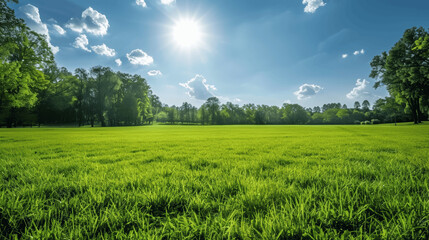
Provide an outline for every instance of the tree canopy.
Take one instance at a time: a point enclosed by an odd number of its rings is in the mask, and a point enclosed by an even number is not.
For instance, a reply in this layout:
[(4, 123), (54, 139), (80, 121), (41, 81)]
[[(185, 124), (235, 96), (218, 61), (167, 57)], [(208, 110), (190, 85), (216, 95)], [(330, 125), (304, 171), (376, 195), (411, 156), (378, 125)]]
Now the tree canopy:
[(429, 34), (424, 28), (414, 27), (406, 30), (402, 37), (392, 48), (388, 53), (384, 52), (380, 55), (374, 57), (371, 63), (372, 70), (370, 76), (378, 80), (373, 87), (377, 88), (382, 85), (386, 86), (390, 94), (397, 102), (406, 104), (407, 108), (411, 113), (413, 117), (414, 123), (419, 123), (425, 118), (422, 110), (427, 109), (429, 90), (429, 73), (428, 66), (429, 60), (427, 42)]

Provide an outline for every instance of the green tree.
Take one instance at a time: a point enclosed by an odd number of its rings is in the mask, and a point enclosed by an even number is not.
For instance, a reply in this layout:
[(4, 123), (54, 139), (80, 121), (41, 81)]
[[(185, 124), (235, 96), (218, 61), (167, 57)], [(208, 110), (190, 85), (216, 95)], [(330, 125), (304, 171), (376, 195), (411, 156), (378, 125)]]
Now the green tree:
[(7, 126), (11, 127), (16, 120), (16, 114), (19, 108), (31, 108), (36, 104), (38, 91), (44, 89), (48, 83), (45, 79), (42, 69), (53, 63), (53, 55), (44, 37), (31, 30), (27, 27), (22, 19), (16, 18), (13, 10), (7, 4), (4, 0), (0, 2), (0, 115), (7, 115)]
[(390, 94), (396, 101), (400, 103), (404, 102), (410, 110), (415, 124), (419, 123), (424, 117), (421, 106), (422, 102), (424, 105), (429, 91), (429, 79), (427, 67), (428, 62), (428, 58), (424, 50), (425, 46), (424, 40), (428, 35), (424, 28), (418, 28), (414, 27), (406, 30), (403, 36), (392, 48), (388, 53), (384, 52), (380, 55), (374, 57), (371, 63), (372, 70), (370, 76), (378, 80), (373, 87), (377, 88), (382, 85), (385, 85)]
[(245, 115), (245, 122), (248, 124), (254, 124), (255, 122), (256, 107), (255, 104), (245, 104), (244, 103), (243, 108)]
[(178, 118), (177, 117), (177, 111), (178, 113), (176, 106), (172, 105), (174, 106), (168, 108), (168, 122), (170, 122), (170, 124), (174, 124), (176, 123)]
[(282, 118), (286, 124), (303, 124), (307, 123), (309, 119), (309, 115), (308, 114), (303, 107), (297, 104), (289, 104), (285, 103), (281, 109), (282, 114)]
[(166, 112), (162, 111), (158, 113), (156, 117), (156, 121), (159, 122), (164, 123), (168, 121), (168, 116)]
[(207, 108), (205, 104), (202, 104), (198, 111), (200, 121), (202, 125), (208, 124), (209, 121), (208, 118)]
[(355, 101), (354, 105), (354, 109), (359, 110), (361, 107), (361, 105), (359, 101)]
[(340, 109), (338, 108), (331, 108), (333, 109), (328, 109), (328, 110), (323, 112), (323, 114), (324, 120), (323, 118), (324, 123), (332, 124), (339, 123), (340, 123), (340, 119), (337, 115), (337, 114)]
[(395, 100), (395, 98), (391, 97), (387, 97), (383, 99), (378, 99), (374, 105), (374, 110), (377, 112), (381, 112), (383, 117), (390, 119), (394, 122), (396, 127), (397, 119), (403, 117), (399, 116), (404, 113), (404, 107)]
[(96, 67), (91, 68), (90, 72), (94, 80), (94, 91), (96, 104), (96, 112), (97, 118), (103, 128), (106, 126), (105, 116), (107, 111), (112, 103), (113, 97), (115, 93), (120, 87), (122, 83), (119, 77), (107, 67), (96, 66)]
[(317, 112), (313, 114), (311, 118), (312, 123), (317, 124), (322, 124), (323, 122), (323, 118), (324, 118), (322, 113), (318, 112)]
[(219, 123), (220, 117), (220, 102), (218, 98), (216, 97), (209, 97), (204, 105), (206, 106), (211, 124), (215, 124)]
[(364, 100), (362, 103), (362, 110), (364, 110), (366, 112), (370, 110), (370, 104), (368, 100)]
[(342, 108), (341, 110), (340, 108), (336, 114), (336, 116), (340, 119), (342, 123), (349, 123), (350, 121), (350, 115), (349, 110)]

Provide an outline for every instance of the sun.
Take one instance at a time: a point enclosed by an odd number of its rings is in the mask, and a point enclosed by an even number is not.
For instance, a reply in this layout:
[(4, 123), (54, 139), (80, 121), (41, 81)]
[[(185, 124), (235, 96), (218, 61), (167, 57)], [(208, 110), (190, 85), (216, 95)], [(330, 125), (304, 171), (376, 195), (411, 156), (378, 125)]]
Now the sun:
[(202, 30), (200, 25), (197, 21), (190, 19), (182, 19), (178, 21), (174, 24), (173, 31), (173, 37), (174, 41), (179, 47), (187, 49), (196, 48), (200, 46), (202, 42), (203, 35)]

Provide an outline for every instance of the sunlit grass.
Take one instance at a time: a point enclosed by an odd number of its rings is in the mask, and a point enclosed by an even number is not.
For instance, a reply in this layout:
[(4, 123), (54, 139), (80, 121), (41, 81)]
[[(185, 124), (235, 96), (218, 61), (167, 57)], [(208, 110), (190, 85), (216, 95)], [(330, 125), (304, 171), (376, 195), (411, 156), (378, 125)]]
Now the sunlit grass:
[(312, 239), (333, 238), (428, 239), (429, 232), (429, 124), (422, 125), (336, 126), (158, 126), (115, 128), (84, 128), (0, 129), (0, 238), (71, 239), (92, 238), (137, 238), (146, 239), (171, 238), (224, 239), (228, 238), (255, 239)]

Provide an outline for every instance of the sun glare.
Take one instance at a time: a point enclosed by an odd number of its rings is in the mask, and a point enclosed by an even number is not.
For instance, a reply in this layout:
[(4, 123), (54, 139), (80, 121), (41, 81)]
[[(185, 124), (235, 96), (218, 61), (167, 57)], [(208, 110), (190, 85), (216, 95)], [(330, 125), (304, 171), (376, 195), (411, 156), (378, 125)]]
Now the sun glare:
[(196, 48), (201, 44), (202, 38), (202, 31), (200, 26), (197, 21), (189, 19), (185, 19), (183, 20), (177, 21), (173, 29), (173, 38), (176, 43), (179, 47), (184, 48), (190, 49), (191, 48)]

